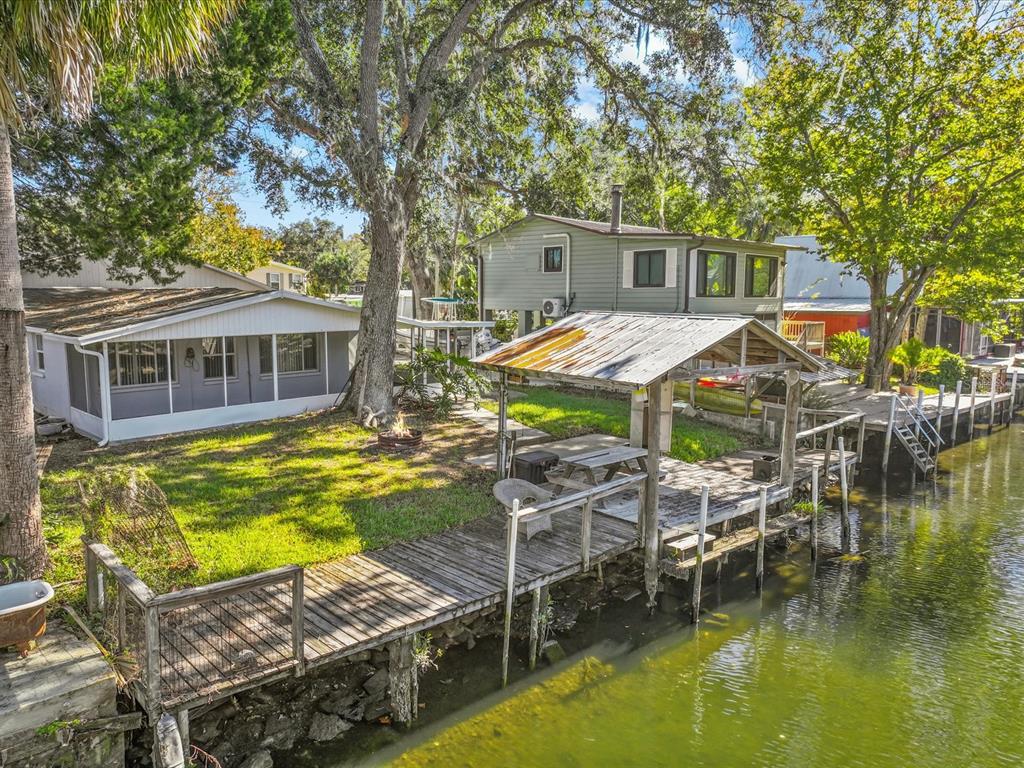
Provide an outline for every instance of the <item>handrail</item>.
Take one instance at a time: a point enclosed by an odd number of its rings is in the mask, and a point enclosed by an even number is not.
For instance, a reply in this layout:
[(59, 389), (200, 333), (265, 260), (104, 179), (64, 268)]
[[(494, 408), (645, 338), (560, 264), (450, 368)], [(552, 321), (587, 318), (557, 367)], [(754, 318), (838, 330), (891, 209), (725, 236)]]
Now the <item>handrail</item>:
[(826, 423), (803, 431), (796, 434), (796, 439), (801, 439), (813, 436), (836, 428), (844, 424), (856, 421), (860, 421), (865, 414), (859, 413), (851, 413), (835, 421)]
[(645, 471), (597, 485), (585, 490), (575, 492), (569, 495), (557, 498), (518, 510), (516, 514), (517, 521), (522, 522), (537, 517), (577, 507), (589, 502), (595, 501), (617, 493), (636, 484), (642, 483), (649, 476)]
[(903, 395), (897, 394), (895, 396), (898, 405), (910, 418), (916, 427), (919, 427), (930, 446), (937, 447), (943, 443), (941, 436), (925, 415), (922, 409), (917, 406), (911, 399), (905, 400)]
[(121, 560), (109, 547), (99, 542), (90, 540), (86, 537), (82, 537), (86, 550), (104, 566), (126, 590), (126, 594), (134, 599), (139, 605), (143, 607), (155, 598), (155, 594), (151, 588), (128, 567)]
[(199, 604), (218, 598), (231, 596), (265, 586), (292, 580), (302, 568), (296, 565), (286, 565), (267, 571), (239, 577), (202, 586), (187, 588), (159, 595), (150, 600), (149, 605), (157, 607), (161, 613), (186, 605)]

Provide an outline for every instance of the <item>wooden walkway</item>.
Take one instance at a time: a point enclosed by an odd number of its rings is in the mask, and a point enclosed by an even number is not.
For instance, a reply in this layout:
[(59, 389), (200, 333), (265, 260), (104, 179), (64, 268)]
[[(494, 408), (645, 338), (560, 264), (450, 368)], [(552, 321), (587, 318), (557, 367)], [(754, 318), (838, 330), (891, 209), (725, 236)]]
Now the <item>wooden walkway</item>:
[[(306, 569), (304, 579), (304, 653), (306, 667), (323, 664), (503, 602), (505, 590), (505, 517), (491, 516), (443, 533)], [(187, 607), (178, 621), (168, 623), (174, 632), (164, 634), (161, 649), (165, 707), (171, 709), (216, 698), (293, 673), (295, 663), (288, 660), (290, 599), (287, 587), (275, 584), (213, 604)], [(581, 572), (581, 513), (575, 509), (552, 516), (552, 531), (519, 543), (515, 594), (522, 594)], [(618, 556), (638, 546), (635, 525), (595, 511), (592, 522), (590, 554), (592, 566)]]
[[(886, 431), (891, 408), (890, 401), (894, 395), (890, 392), (872, 392), (860, 385), (852, 385), (838, 382), (817, 385), (819, 390), (828, 394), (830, 401), (829, 408), (835, 410), (851, 410), (865, 413), (867, 429), (873, 431)], [(1009, 401), (1010, 392), (998, 393), (980, 392), (976, 394), (975, 407), (976, 415), (989, 414), (997, 404)], [(925, 395), (922, 405), (925, 414), (933, 423), (939, 414), (939, 395)], [(943, 399), (942, 411), (944, 423), (949, 424), (955, 409), (955, 392), (947, 391)], [(965, 388), (961, 395), (959, 406), (959, 423), (963, 425), (970, 412), (971, 401), (969, 388)], [(898, 409), (897, 415), (903, 424), (908, 420)]]

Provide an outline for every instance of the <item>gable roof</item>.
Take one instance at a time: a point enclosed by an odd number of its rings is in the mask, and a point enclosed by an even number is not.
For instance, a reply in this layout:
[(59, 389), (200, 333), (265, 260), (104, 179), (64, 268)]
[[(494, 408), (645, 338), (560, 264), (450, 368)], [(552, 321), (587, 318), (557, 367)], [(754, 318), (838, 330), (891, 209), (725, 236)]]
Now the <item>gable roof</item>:
[(476, 239), (469, 245), (475, 245), (520, 224), (536, 220), (546, 221), (560, 224), (593, 234), (614, 238), (665, 239), (682, 239), (698, 241), (691, 247), (716, 246), (728, 248), (748, 248), (769, 251), (782, 254), (790, 250), (803, 250), (800, 246), (783, 245), (776, 243), (705, 235), (698, 233), (666, 230), (655, 227), (622, 224), (619, 232), (611, 232), (610, 223), (574, 218), (535, 213), (530, 213), (523, 217)]
[(232, 288), (148, 288), (136, 289), (80, 288), (24, 288), (26, 324), (30, 329), (65, 337), (76, 338), (82, 343), (92, 343), (119, 337), (138, 331), (253, 304), (278, 300), (323, 305), (342, 312), (358, 313), (358, 309), (289, 291), (244, 291)]
[(477, 365), (495, 370), (560, 378), (592, 383), (599, 382), (634, 388), (647, 386), (678, 369), (699, 359), (723, 360), (735, 365), (739, 357), (742, 332), (747, 331), (747, 365), (778, 364), (780, 352), (808, 372), (818, 372), (822, 366), (817, 360), (753, 318), (738, 316), (713, 316), (589, 311), (572, 314), (545, 328), (513, 341), (474, 359)]

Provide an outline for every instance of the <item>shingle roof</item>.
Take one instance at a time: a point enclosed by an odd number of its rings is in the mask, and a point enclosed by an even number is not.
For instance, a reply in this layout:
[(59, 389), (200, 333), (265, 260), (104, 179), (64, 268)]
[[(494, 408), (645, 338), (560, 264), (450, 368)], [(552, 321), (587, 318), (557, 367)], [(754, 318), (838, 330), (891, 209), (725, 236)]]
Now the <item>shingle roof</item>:
[[(805, 371), (819, 372), (820, 363), (751, 317), (601, 312), (579, 312), (562, 319), (552, 325), (475, 358), (473, 362), (484, 367), (528, 374), (567, 377), (581, 381), (605, 382), (632, 387), (647, 386), (691, 361), (711, 357), (714, 349), (728, 340), (735, 346), (736, 337), (744, 327), (749, 331), (748, 363), (776, 363), (779, 349), (793, 360), (801, 362)], [(763, 356), (763, 360), (755, 361), (757, 355)]]
[[(612, 234), (609, 222), (602, 222), (543, 214), (533, 213), (533, 217), (564, 224), (596, 233), (607, 235)], [(622, 224), (620, 234), (627, 235), (647, 235), (685, 237), (694, 237), (694, 233), (682, 232), (675, 232), (654, 227)]]
[(96, 332), (159, 319), (198, 309), (214, 306), (261, 294), (266, 291), (244, 291), (240, 289), (211, 287), (207, 288), (157, 288), (135, 289), (73, 288), (36, 288), (24, 290), (27, 325), (47, 332), (70, 337), (83, 337)]

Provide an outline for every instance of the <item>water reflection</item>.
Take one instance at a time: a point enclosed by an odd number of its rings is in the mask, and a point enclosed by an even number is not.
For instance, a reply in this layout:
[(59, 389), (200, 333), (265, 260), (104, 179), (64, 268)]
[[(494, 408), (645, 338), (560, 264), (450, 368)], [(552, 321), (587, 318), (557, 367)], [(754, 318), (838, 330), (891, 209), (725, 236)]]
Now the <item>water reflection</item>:
[[(400, 766), (751, 766), (1018, 766), (1024, 763), (1024, 436), (1016, 425), (947, 452), (941, 458), (939, 480), (860, 489), (854, 494), (853, 556), (822, 561), (813, 576), (805, 548), (774, 560), (762, 595), (753, 597), (749, 573), (738, 593), (749, 597), (724, 603), (696, 630), (684, 626), (661, 640), (626, 654), (601, 646), (556, 671), (524, 681), (520, 687), (409, 736), (374, 760)], [(839, 547), (839, 521), (831, 518), (822, 527), (823, 550)]]

